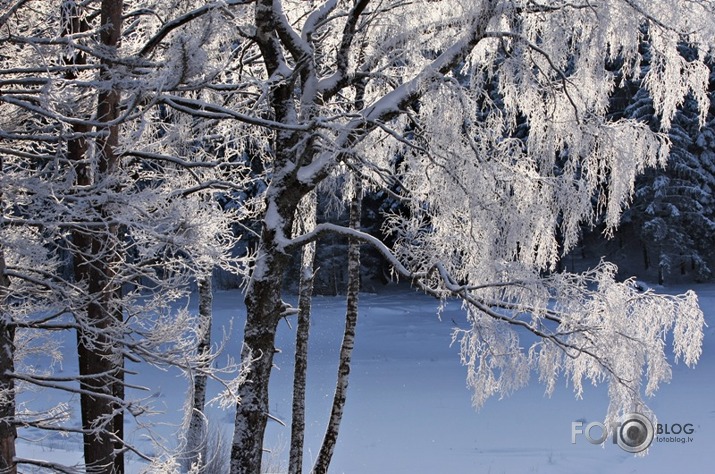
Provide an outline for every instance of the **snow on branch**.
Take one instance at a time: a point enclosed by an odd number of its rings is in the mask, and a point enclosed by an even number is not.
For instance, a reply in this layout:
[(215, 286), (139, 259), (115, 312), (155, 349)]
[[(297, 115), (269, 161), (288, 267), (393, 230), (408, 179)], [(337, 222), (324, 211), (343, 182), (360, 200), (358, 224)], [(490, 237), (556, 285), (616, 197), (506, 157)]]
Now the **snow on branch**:
[(140, 51), (138, 56), (145, 56), (152, 52), (172, 31), (200, 17), (209, 13), (218, 8), (224, 8), (250, 4), (256, 0), (221, 0), (209, 3), (184, 14), (165, 23), (155, 35), (149, 39)]
[[(283, 243), (284, 250), (292, 250), (315, 240), (327, 232), (359, 240), (370, 245), (382, 255), (399, 275), (407, 279), (417, 288), (439, 299), (458, 298), (467, 306), (471, 328), (454, 330), (453, 341), (460, 343), (462, 363), (467, 367), (468, 385), (474, 390), (473, 403), (478, 409), (493, 395), (504, 396), (526, 385), (532, 371), (536, 371), (548, 394), (552, 393), (559, 378), (563, 376), (570, 380), (578, 397), (582, 396), (584, 379), (594, 383), (608, 383), (611, 401), (606, 419), (614, 420), (621, 414), (634, 410), (648, 411), (643, 395), (652, 396), (661, 383), (670, 381), (671, 371), (665, 352), (664, 334), (672, 331), (675, 362), (682, 358), (687, 366), (694, 366), (702, 351), (704, 317), (693, 291), (677, 296), (638, 291), (632, 280), (617, 282), (615, 265), (603, 263), (585, 274), (555, 274), (547, 278), (535, 274), (529, 279), (459, 283), (439, 261), (420, 271), (409, 270), (390, 249), (378, 239), (363, 232), (329, 223), (321, 223), (312, 231)], [(516, 328), (538, 337), (526, 350), (522, 346), (522, 339)], [(645, 374), (645, 389), (641, 384)]]
[[(472, 50), (483, 38), (496, 7), (496, 1), (487, 1), (467, 22), (467, 32), (457, 41), (416, 73), (416, 75), (382, 96), (359, 112), (358, 116), (350, 121), (336, 139), (336, 148), (344, 150), (349, 150), (377, 127), (377, 123), (385, 123), (401, 115), (410, 103), (424, 95), (425, 91), (434, 87), (462, 61), (469, 55)], [(305, 183), (315, 182), (316, 178), (327, 174), (327, 170), (335, 164), (335, 153), (323, 152), (298, 171), (299, 179)]]
[(374, 236), (358, 230), (330, 223), (322, 223), (315, 226), (313, 230), (309, 232), (288, 240), (279, 243), (283, 250), (287, 252), (299, 248), (320, 238), (321, 235), (329, 233), (343, 235), (347, 237), (354, 238), (369, 244), (374, 248), (403, 276), (413, 278), (420, 275), (414, 275), (405, 267), (401, 263), (387, 246)]
[(158, 102), (167, 104), (175, 109), (194, 116), (213, 119), (234, 119), (246, 123), (274, 130), (303, 131), (307, 131), (312, 128), (312, 124), (287, 124), (260, 118), (253, 115), (240, 113), (230, 108), (221, 106), (217, 104), (197, 100), (184, 97), (168, 95), (167, 94), (158, 96)]

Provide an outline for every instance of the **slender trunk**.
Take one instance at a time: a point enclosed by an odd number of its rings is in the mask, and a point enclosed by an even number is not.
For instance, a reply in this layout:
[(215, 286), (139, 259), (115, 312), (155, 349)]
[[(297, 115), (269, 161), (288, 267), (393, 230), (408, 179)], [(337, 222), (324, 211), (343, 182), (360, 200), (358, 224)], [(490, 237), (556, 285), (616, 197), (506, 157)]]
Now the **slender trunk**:
[[(14, 344), (15, 330), (10, 313), (5, 310), (8, 303), (8, 291), (10, 284), (9, 278), (5, 274), (6, 263), (3, 249), (0, 244), (0, 473), (17, 474), (17, 469), (14, 461), (15, 453), (15, 444), (17, 433), (14, 421), (15, 413), (15, 393), (14, 380), (7, 375), (14, 372), (14, 360), (15, 348)], [(0, 156), (0, 174), (3, 166), (2, 156)], [(2, 190), (0, 190), (0, 204), (2, 201)]]
[[(311, 243), (303, 247), (302, 254), (298, 308), (299, 312), (296, 333), (295, 361), (293, 387), (291, 435), (288, 474), (298, 474), (302, 472), (305, 425), (305, 405), (306, 383), (311, 306), (314, 282), (315, 243)], [(305, 198), (310, 200), (304, 218), (304, 232), (312, 229), (316, 220), (316, 197), (314, 192)]]
[[(355, 239), (350, 239), (348, 253), (348, 277), (347, 304), (345, 328), (340, 354), (337, 381), (330, 418), (320, 451), (313, 469), (314, 474), (327, 473), (337, 440), (347, 395), (352, 352), (355, 341), (355, 333), (358, 316), (358, 300), (360, 284), (360, 242)], [(359, 177), (354, 177), (355, 194), (350, 204), (350, 227), (354, 229), (360, 229), (362, 191)]]
[[(113, 424), (115, 461), (114, 459), (114, 473), (119, 474), (124, 473), (125, 462), (124, 461), (124, 408), (123, 403), (117, 402), (113, 404), (114, 413)], [(125, 373), (124, 360), (123, 356), (115, 354), (114, 359), (115, 366), (114, 369), (114, 380), (112, 394), (115, 400), (119, 400), (123, 401), (125, 398)], [(114, 312), (115, 318), (115, 324), (121, 324), (123, 317), (122, 307), (117, 307)], [(121, 299), (121, 288), (117, 288), (117, 296)]]
[[(206, 465), (208, 422), (204, 413), (206, 394), (207, 377), (205, 373), (200, 372), (194, 375), (191, 414), (186, 440), (185, 466), (188, 470), (194, 465), (198, 468), (198, 472), (202, 472), (202, 468)], [(197, 347), (197, 354), (202, 361), (209, 352), (211, 343), (212, 308), (213, 299), (212, 290), (212, 276), (210, 272), (198, 280), (199, 300), (199, 339)]]
[(555, 268), (556, 273), (562, 273), (566, 270), (566, 266), (564, 261), (565, 237), (563, 232), (560, 226), (556, 228), (555, 237), (557, 243), (558, 249), (558, 254), (556, 263)]

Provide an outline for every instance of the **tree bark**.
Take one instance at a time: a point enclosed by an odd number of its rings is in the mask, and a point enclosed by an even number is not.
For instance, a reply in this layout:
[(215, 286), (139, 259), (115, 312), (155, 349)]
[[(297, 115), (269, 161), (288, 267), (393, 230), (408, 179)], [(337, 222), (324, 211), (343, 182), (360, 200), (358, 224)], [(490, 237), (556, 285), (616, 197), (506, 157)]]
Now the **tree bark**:
[[(208, 424), (204, 411), (206, 396), (207, 375), (200, 372), (195, 374), (193, 379), (192, 410), (186, 440), (185, 467), (189, 470), (193, 464), (197, 466), (200, 473), (206, 464)], [(201, 357), (207, 355), (210, 350), (211, 341), (212, 309), (213, 298), (212, 291), (212, 276), (210, 272), (198, 279), (199, 301), (199, 341), (197, 347), (197, 354)]]
[[(358, 316), (358, 303), (360, 284), (360, 241), (350, 238), (348, 252), (348, 279), (346, 319), (343, 339), (341, 347), (336, 388), (330, 417), (322, 445), (313, 469), (313, 474), (320, 474), (327, 473), (337, 440), (346, 400), (351, 366), (351, 357), (355, 342), (355, 335)], [(359, 177), (354, 176), (354, 190), (355, 194), (350, 204), (350, 228), (360, 230), (362, 190)]]
[[(300, 474), (302, 471), (305, 428), (305, 404), (306, 384), (311, 306), (314, 286), (314, 277), (315, 243), (311, 243), (303, 247), (300, 278), (298, 308), (298, 319), (296, 331), (296, 340), (294, 372), (289, 463), (288, 470), (289, 474)], [(316, 197), (314, 192), (305, 198), (310, 200), (306, 212), (310, 214), (304, 217), (304, 232), (310, 231), (315, 224), (316, 218)]]
[(231, 474), (260, 474), (263, 438), (269, 407), (268, 386), (275, 348), (274, 343), (277, 324), (283, 309), (281, 302), (281, 280), (284, 267), (283, 257), (264, 252), (265, 263), (258, 264), (265, 267), (264, 271), (267, 278), (260, 281), (255, 281), (246, 296), (247, 318), (244, 331), (244, 342), (241, 355), (243, 361), (251, 361), (249, 379), (240, 388), (238, 394), (240, 398), (237, 409), (231, 457)]
[[(10, 284), (9, 278), (5, 274), (6, 264), (3, 247), (0, 243), (0, 473), (17, 474), (17, 468), (14, 460), (16, 452), (15, 443), (17, 436), (15, 421), (15, 388), (13, 379), (7, 375), (14, 373), (14, 360), (15, 348), (14, 344), (15, 330), (11, 315), (5, 309), (8, 303), (8, 291)], [(3, 159), (0, 154), (0, 173), (2, 173)], [(2, 202), (2, 192), (0, 188), (0, 205)]]
[[(116, 342), (112, 338), (113, 329), (122, 320), (122, 313), (116, 302), (121, 290), (113, 280), (117, 256), (116, 249), (117, 227), (109, 226), (103, 234), (94, 234), (78, 228), (73, 233), (73, 242), (75, 247), (74, 266), (75, 280), (87, 282), (89, 299), (83, 324), (77, 332), (79, 369), (81, 377), (80, 387), (83, 391), (80, 398), (86, 472), (120, 474), (124, 472), (123, 448), (123, 409), (118, 401), (124, 397), (123, 365), (122, 358), (114, 349)], [(94, 174), (86, 164), (88, 147), (84, 139), (73, 140), (68, 145), (69, 158), (77, 162), (77, 184), (81, 186), (98, 185), (113, 173), (117, 165), (117, 158), (114, 151), (118, 143), (118, 127), (113, 124), (105, 127), (106, 134), (97, 139), (96, 145), (98, 157)], [(119, 42), (123, 5), (122, 1), (102, 0), (100, 16), (100, 42), (106, 49), (99, 80), (111, 81), (112, 61), (108, 58), (115, 52)], [(119, 115), (119, 91), (113, 86), (98, 92), (97, 121), (112, 123)], [(104, 219), (108, 215), (103, 206), (96, 210)], [(86, 132), (87, 128), (79, 125), (80, 132)]]
[(232, 446), (230, 470), (231, 474), (260, 474), (264, 434), (269, 411), (268, 384), (273, 363), (275, 335), (278, 323), (283, 316), (282, 287), (283, 274), (290, 257), (280, 249), (276, 237), (276, 232), (281, 232), (283, 236), (290, 235), (297, 203), (307, 190), (299, 190), (296, 183), (276, 182), (267, 192), (267, 213), (279, 219), (264, 219), (263, 227), (256, 264), (245, 297), (247, 317), (244, 329), (244, 342), (241, 353), (242, 361), (250, 363), (250, 373), (248, 379), (238, 390), (239, 401), (237, 408)]
[[(14, 460), (15, 456), (15, 444), (17, 433), (14, 421), (15, 413), (15, 389), (13, 379), (6, 375), (14, 372), (14, 340), (15, 332), (12, 322), (8, 320), (8, 314), (2, 311), (0, 322), (0, 395), (2, 399), (0, 406), (0, 473), (17, 474), (17, 468)], [(2, 287), (0, 291), (0, 299), (4, 298), (6, 283), (2, 281)], [(4, 269), (4, 263), (0, 260), (0, 270)], [(0, 304), (5, 305), (4, 300)]]

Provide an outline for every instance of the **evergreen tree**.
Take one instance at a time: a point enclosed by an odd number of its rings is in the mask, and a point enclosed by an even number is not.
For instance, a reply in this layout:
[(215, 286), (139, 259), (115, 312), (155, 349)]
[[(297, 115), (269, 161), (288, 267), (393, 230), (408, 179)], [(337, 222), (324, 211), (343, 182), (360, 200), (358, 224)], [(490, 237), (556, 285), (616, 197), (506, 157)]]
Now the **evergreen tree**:
[[(666, 166), (650, 169), (637, 181), (633, 204), (624, 217), (625, 222), (631, 222), (636, 234), (643, 244), (645, 268), (657, 268), (659, 282), (663, 283), (668, 274), (681, 273), (699, 281), (711, 278), (715, 252), (710, 244), (715, 237), (715, 117), (711, 92), (711, 102), (705, 126), (701, 128), (701, 108), (692, 96), (687, 96), (675, 115), (668, 136), (671, 142), (671, 152)], [(625, 116), (646, 122), (654, 131), (660, 127), (660, 121), (656, 115), (647, 89), (640, 88), (624, 111)], [(685, 60), (692, 59), (693, 51), (684, 47), (680, 49)], [(715, 84), (715, 73), (710, 73), (710, 85)]]

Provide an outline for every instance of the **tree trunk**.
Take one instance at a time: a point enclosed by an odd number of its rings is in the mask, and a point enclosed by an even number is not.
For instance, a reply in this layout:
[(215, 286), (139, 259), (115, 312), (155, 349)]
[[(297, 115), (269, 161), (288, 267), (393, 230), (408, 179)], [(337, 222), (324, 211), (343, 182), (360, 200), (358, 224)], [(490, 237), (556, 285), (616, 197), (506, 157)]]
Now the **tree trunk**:
[[(113, 280), (117, 257), (116, 250), (117, 227), (111, 225), (101, 234), (93, 234), (86, 230), (76, 229), (73, 233), (73, 242), (75, 247), (74, 270), (76, 281), (87, 281), (90, 301), (87, 306), (84, 321), (77, 333), (80, 386), (83, 392), (80, 397), (82, 425), (84, 433), (84, 455), (87, 472), (120, 474), (124, 472), (123, 459), (123, 411), (120, 401), (124, 394), (122, 357), (114, 350), (113, 330), (122, 318), (121, 309), (115, 303), (121, 289)], [(118, 126), (110, 125), (105, 128), (106, 134), (97, 139), (96, 146), (98, 157), (95, 174), (91, 172), (86, 163), (88, 147), (83, 139), (74, 140), (68, 144), (69, 158), (77, 162), (77, 184), (81, 186), (97, 185), (110, 176), (117, 166), (117, 159), (114, 151), (118, 143)], [(108, 58), (115, 52), (119, 42), (123, 5), (122, 1), (102, 0), (100, 16), (100, 42), (106, 49), (100, 80), (111, 81), (112, 61)], [(119, 92), (115, 87), (99, 91), (97, 106), (97, 120), (107, 124), (119, 117)], [(105, 209), (99, 207), (98, 212), (103, 218), (108, 217)], [(80, 125), (80, 132), (88, 131)]]
[[(0, 244), (0, 473), (17, 474), (17, 469), (14, 461), (15, 455), (15, 444), (17, 433), (14, 420), (15, 414), (15, 393), (14, 380), (8, 375), (14, 373), (14, 360), (15, 348), (14, 344), (15, 330), (10, 313), (5, 311), (10, 283), (9, 279), (5, 274), (6, 265), (3, 248)], [(3, 161), (0, 155), (0, 173), (2, 173)], [(2, 202), (2, 192), (0, 188), (0, 205)]]
[[(347, 307), (344, 335), (341, 347), (337, 381), (330, 418), (320, 451), (313, 469), (313, 474), (327, 473), (335, 447), (346, 400), (351, 364), (351, 357), (355, 341), (355, 333), (358, 316), (358, 301), (360, 285), (360, 242), (355, 239), (350, 239), (348, 253), (348, 274)], [(359, 177), (355, 176), (354, 180), (355, 194), (351, 202), (350, 211), (350, 227), (354, 229), (360, 229), (362, 190)]]
[(239, 389), (240, 400), (237, 409), (231, 457), (231, 474), (260, 474), (263, 440), (269, 407), (268, 386), (275, 348), (274, 344), (277, 325), (282, 310), (280, 281), (284, 266), (280, 261), (283, 257), (265, 252), (265, 259), (270, 261), (259, 265), (265, 267), (265, 275), (269, 278), (259, 281), (255, 281), (246, 296), (247, 318), (244, 331), (244, 341), (241, 356), (243, 361), (251, 361), (249, 379)]
[[(208, 424), (204, 411), (206, 396), (207, 375), (200, 372), (193, 377), (192, 411), (186, 438), (185, 467), (189, 470), (193, 464), (198, 467), (198, 472), (202, 472), (202, 468), (206, 465)], [(210, 352), (212, 316), (212, 304), (213, 300), (212, 289), (212, 276), (210, 272), (198, 280), (199, 300), (199, 341), (197, 347), (197, 354), (202, 358)]]
[[(100, 25), (101, 23), (100, 42), (110, 50), (109, 58), (116, 53), (120, 41), (123, 7), (123, 0), (103, 0), (101, 6)], [(100, 176), (107, 177), (114, 173), (117, 166), (117, 158), (115, 151), (118, 145), (118, 136), (119, 130), (117, 124), (106, 127), (107, 135), (97, 139), (97, 145), (100, 152), (99, 170)], [(113, 417), (112, 428), (114, 436), (114, 461), (113, 474), (120, 474), (124, 473), (124, 408), (117, 403), (112, 403)], [(113, 86), (98, 93), (98, 101), (97, 120), (107, 123), (114, 122), (119, 116), (120, 91)], [(113, 372), (112, 396), (117, 400), (124, 400), (124, 359), (113, 350), (112, 359), (109, 364)], [(113, 76), (109, 72), (114, 66), (113, 61), (109, 59), (102, 59), (103, 67), (101, 74), (102, 80), (111, 81)], [(116, 305), (110, 309), (113, 320), (110, 324), (120, 325), (123, 319), (122, 308)], [(121, 283), (113, 288), (107, 288), (109, 298), (117, 297), (121, 298)], [(113, 225), (108, 228), (110, 239), (116, 239), (119, 233), (117, 225)], [(117, 259), (118, 255), (113, 250), (108, 259), (108, 266), (112, 266), (112, 261)], [(107, 275), (111, 286), (112, 269), (108, 268)], [(105, 211), (101, 215), (108, 217)], [(113, 346), (117, 342), (109, 342)]]
[[(296, 336), (295, 361), (293, 387), (291, 434), (289, 462), (288, 470), (289, 474), (300, 474), (302, 471), (305, 428), (305, 405), (306, 383), (311, 306), (314, 283), (314, 277), (315, 243), (311, 243), (303, 247), (301, 266), (298, 308), (299, 309)], [(310, 201), (305, 212), (309, 214), (303, 217), (304, 232), (310, 231), (314, 227), (316, 219), (316, 197), (314, 192), (306, 197)]]
[[(17, 474), (17, 469), (14, 461), (15, 455), (15, 444), (17, 433), (14, 421), (15, 413), (15, 389), (13, 379), (6, 375), (14, 372), (14, 339), (15, 331), (8, 314), (0, 309), (0, 358), (0, 473)], [(5, 305), (4, 297), (6, 292), (7, 284), (6, 278), (0, 277), (4, 281), (0, 282), (0, 305)], [(4, 270), (4, 261), (0, 253), (0, 270)]]
[[(82, 422), (84, 433), (84, 453), (87, 472), (98, 473), (115, 473), (115, 447), (112, 435), (114, 431), (114, 407), (111, 399), (114, 395), (116, 365), (113, 361), (110, 339), (106, 335), (111, 331), (112, 319), (106, 305), (106, 297), (99, 301), (90, 303), (87, 312), (86, 320), (82, 329), (78, 331), (78, 347), (79, 371), (82, 378), (79, 386), (83, 391), (80, 398)], [(94, 296), (101, 296), (103, 284), (107, 283), (106, 276), (94, 269), (86, 270), (89, 263), (81, 259), (76, 268), (77, 276), (89, 280), (89, 293)], [(97, 240), (93, 240), (92, 248), (96, 250)]]
[[(268, 387), (275, 349), (274, 343), (277, 326), (283, 314), (284, 306), (281, 298), (283, 273), (289, 260), (289, 256), (280, 250), (276, 242), (276, 230), (275, 226), (279, 225), (283, 235), (290, 235), (296, 207), (301, 196), (295, 190), (283, 191), (282, 195), (292, 195), (279, 204), (276, 190), (268, 190), (268, 213), (279, 218), (271, 222), (265, 220), (255, 267), (245, 297), (247, 316), (244, 332), (244, 340), (241, 356), (244, 362), (250, 361), (250, 373), (247, 381), (238, 390), (239, 401), (237, 408), (231, 454), (230, 474), (260, 474), (263, 449), (263, 439), (269, 411)], [(282, 186), (276, 182), (275, 187)]]

